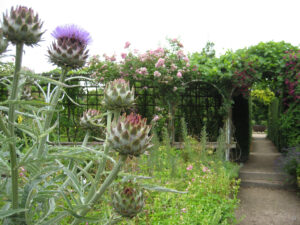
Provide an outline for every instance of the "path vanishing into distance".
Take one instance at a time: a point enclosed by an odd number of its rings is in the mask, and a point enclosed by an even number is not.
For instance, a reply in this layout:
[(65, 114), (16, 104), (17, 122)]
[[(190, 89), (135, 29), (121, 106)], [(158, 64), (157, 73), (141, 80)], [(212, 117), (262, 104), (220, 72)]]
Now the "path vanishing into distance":
[(300, 225), (300, 193), (297, 194), (295, 186), (289, 185), (287, 182), (287, 176), (279, 170), (278, 159), (281, 155), (271, 141), (267, 139), (265, 134), (253, 134), (252, 144), (249, 159), (243, 166), (240, 171), (241, 185), (239, 196), (241, 202), (239, 207), (236, 211), (237, 218), (243, 220), (238, 224), (243, 225)]

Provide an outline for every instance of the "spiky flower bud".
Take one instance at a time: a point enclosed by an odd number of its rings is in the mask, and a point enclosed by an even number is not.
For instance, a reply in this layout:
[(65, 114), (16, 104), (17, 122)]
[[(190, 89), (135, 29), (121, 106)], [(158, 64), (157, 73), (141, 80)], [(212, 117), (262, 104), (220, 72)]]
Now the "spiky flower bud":
[(114, 208), (117, 213), (124, 217), (132, 218), (138, 214), (143, 208), (145, 203), (144, 202), (144, 193), (143, 195), (144, 190), (138, 186), (138, 184), (131, 182), (133, 181), (128, 181), (126, 182), (120, 183), (120, 185), (116, 186), (112, 195), (112, 203)]
[(33, 99), (32, 94), (31, 90), (32, 92), (31, 86), (27, 85), (25, 85), (23, 90), (21, 98), (27, 100), (31, 100)]
[(61, 26), (56, 28), (52, 34), (53, 37), (56, 38), (56, 42), (53, 42), (48, 51), (50, 61), (54, 64), (62, 68), (77, 69), (83, 67), (85, 63), (88, 56), (88, 50), (85, 49), (91, 40), (90, 35), (87, 31), (80, 28), (75, 25), (67, 25)]
[(138, 156), (142, 154), (149, 148), (152, 146), (150, 142), (151, 142), (152, 136), (149, 136), (149, 132), (152, 126), (146, 124), (146, 118), (142, 119), (140, 115), (132, 113), (127, 116), (124, 114), (119, 118), (118, 122), (113, 124), (110, 131), (108, 133), (108, 141), (112, 148), (118, 152), (122, 155)]
[(8, 46), (8, 42), (3, 36), (3, 32), (1, 28), (0, 29), (0, 54), (4, 53), (6, 50)]
[(106, 86), (104, 92), (104, 97), (103, 104), (109, 109), (114, 110), (112, 109), (128, 108), (134, 105), (134, 89), (133, 87), (130, 91), (130, 86), (128, 80), (127, 82), (123, 79), (116, 79), (116, 80), (109, 82)]
[(82, 117), (80, 119), (80, 124), (83, 128), (87, 129), (92, 130), (102, 125), (102, 118), (100, 118), (100, 114), (101, 115), (99, 111), (94, 109), (88, 109), (88, 110), (84, 112)]
[(41, 39), (42, 34), (45, 33), (41, 30), (43, 23), (39, 19), (38, 14), (35, 15), (33, 10), (24, 6), (17, 6), (15, 10), (12, 6), (10, 13), (3, 14), (3, 18), (2, 25), (3, 33), (6, 38), (14, 44), (23, 43), (30, 46), (38, 43)]

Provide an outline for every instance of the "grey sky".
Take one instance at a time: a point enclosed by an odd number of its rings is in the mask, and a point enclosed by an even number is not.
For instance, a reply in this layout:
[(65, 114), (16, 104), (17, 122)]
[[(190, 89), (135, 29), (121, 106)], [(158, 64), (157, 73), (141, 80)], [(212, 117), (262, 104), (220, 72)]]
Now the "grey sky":
[(26, 54), (22, 65), (29, 67), (37, 72), (48, 71), (53, 67), (48, 63), (46, 55), (47, 48), (53, 40), (50, 34), (56, 26), (73, 23), (78, 25), (90, 32), (93, 40), (90, 46), (90, 55), (107, 53), (109, 55), (122, 53), (125, 42), (130, 41), (132, 49), (138, 49), (142, 51), (155, 48), (159, 45), (164, 46), (166, 37), (173, 38), (180, 38), (187, 52), (200, 51), (208, 40), (214, 42), (218, 54), (222, 53), (229, 49), (234, 50), (256, 44), (261, 41), (286, 41), (298, 46), (300, 42), (299, 16), (300, 0), (294, 0), (184, 0), (179, 1), (174, 0), (82, 0), (2, 0), (0, 4), (0, 13), (4, 12), (12, 6), (21, 5), (32, 7), (44, 22), (44, 27), (47, 31), (43, 37), (44, 41), (34, 48), (25, 48)]

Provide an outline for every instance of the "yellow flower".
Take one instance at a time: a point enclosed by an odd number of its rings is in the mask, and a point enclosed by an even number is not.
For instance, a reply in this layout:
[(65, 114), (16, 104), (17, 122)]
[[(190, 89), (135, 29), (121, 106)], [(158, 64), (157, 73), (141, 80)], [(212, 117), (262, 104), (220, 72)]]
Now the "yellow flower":
[(23, 117), (20, 115), (19, 114), (17, 120), (19, 124), (21, 124), (23, 120)]

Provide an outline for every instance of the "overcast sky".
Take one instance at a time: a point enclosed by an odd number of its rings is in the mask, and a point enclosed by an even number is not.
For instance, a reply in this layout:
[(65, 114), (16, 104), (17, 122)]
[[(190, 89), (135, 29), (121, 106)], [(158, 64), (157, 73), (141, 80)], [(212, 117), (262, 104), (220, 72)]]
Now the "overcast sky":
[(201, 51), (207, 41), (214, 42), (217, 53), (222, 53), (229, 49), (234, 50), (256, 44), (262, 41), (285, 41), (298, 46), (300, 42), (299, 16), (300, 0), (104, 0), (5, 0), (1, 0), (0, 7), (1, 14), (12, 6), (21, 5), (33, 8), (44, 22), (44, 29), (47, 30), (43, 37), (44, 41), (38, 46), (33, 48), (25, 47), (26, 54), (23, 61), (23, 66), (27, 66), (37, 72), (48, 71), (53, 68), (48, 62), (46, 55), (47, 48), (53, 40), (51, 33), (57, 25), (76, 24), (90, 32), (93, 41), (89, 47), (90, 55), (106, 53), (110, 55), (124, 53), (124, 45), (127, 40), (132, 44), (131, 48), (143, 51), (166, 45), (166, 37), (173, 38), (180, 38), (187, 52)]

